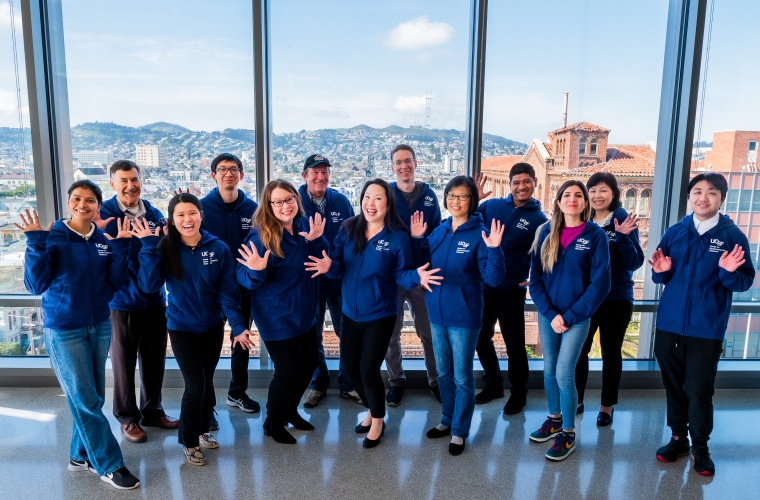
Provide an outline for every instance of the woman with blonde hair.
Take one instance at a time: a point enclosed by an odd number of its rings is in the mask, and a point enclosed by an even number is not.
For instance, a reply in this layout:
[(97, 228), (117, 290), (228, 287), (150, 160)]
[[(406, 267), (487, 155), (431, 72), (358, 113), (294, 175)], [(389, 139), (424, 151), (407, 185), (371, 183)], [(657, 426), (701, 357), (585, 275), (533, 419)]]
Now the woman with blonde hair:
[(555, 461), (565, 460), (575, 449), (575, 420), (577, 401), (575, 382), (575, 368), (588, 333), (591, 317), (608, 294), (610, 287), (609, 245), (606, 233), (590, 219), (591, 209), (588, 192), (582, 182), (573, 180), (564, 183), (558, 191), (553, 204), (553, 215), (549, 221), (538, 228), (531, 252), (530, 294), (538, 310), (538, 328), (544, 359), (544, 383), (550, 415), (540, 428), (529, 436), (531, 441), (544, 442), (554, 438), (554, 444), (546, 453), (547, 459)]
[(288, 422), (299, 430), (314, 430), (313, 426), (299, 415), (297, 407), (318, 363), (318, 340), (316, 324), (318, 301), (318, 283), (305, 272), (304, 264), (310, 256), (319, 256), (330, 247), (323, 235), (324, 221), (319, 213), (308, 220), (304, 215), (301, 199), (295, 187), (285, 180), (274, 180), (267, 184), (261, 193), (260, 204), (253, 216), (252, 229), (239, 253), (237, 272), (238, 283), (251, 291), (251, 313), (260, 335), (274, 364), (275, 373), (269, 387), (264, 433), (279, 443), (295, 444), (296, 440), (284, 427)]

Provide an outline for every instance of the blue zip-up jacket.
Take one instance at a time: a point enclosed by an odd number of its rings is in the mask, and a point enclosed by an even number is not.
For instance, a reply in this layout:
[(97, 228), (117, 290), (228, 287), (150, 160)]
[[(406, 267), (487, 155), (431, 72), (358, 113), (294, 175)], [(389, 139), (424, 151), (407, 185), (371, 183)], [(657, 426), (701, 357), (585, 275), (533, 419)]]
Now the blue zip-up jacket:
[(610, 287), (610, 262), (608, 238), (606, 233), (592, 221), (588, 222), (582, 233), (565, 249), (560, 246), (557, 259), (551, 272), (545, 272), (541, 263), (540, 250), (550, 230), (550, 224), (546, 224), (540, 231), (538, 250), (531, 254), (531, 271), (529, 291), (539, 313), (550, 321), (560, 313), (567, 327), (590, 318), (609, 293)]
[(489, 248), (483, 240), (481, 232), (487, 231), (480, 213), (475, 213), (453, 233), (451, 228), (452, 218), (445, 219), (422, 244), (425, 260), (430, 262), (430, 269), (441, 268), (439, 274), (444, 277), (441, 286), (431, 286), (433, 291), (425, 294), (425, 298), (430, 322), (437, 325), (459, 328), (480, 328), (482, 324), (483, 298), (484, 283), (498, 285), (503, 281), (505, 273), (504, 255), (500, 247)]
[[(326, 191), (324, 203), (324, 214), (322, 214), (326, 219), (324, 235), (328, 243), (334, 241), (344, 221), (354, 216), (354, 208), (346, 196), (334, 189), (328, 187)], [(318, 276), (320, 294), (327, 294), (340, 292), (341, 288), (341, 279), (329, 279), (324, 275)], [(307, 190), (307, 186), (304, 183), (299, 189), (306, 217), (313, 217), (318, 210), (312, 202)]]
[[(158, 308), (164, 305), (163, 295), (160, 291), (155, 293), (146, 293), (138, 287), (138, 275), (140, 266), (139, 255), (142, 246), (139, 238), (133, 236), (130, 249), (127, 278), (124, 284), (115, 294), (109, 305), (111, 310), (134, 311), (146, 311)], [(105, 232), (114, 238), (118, 231), (117, 219), (122, 220), (126, 217), (117, 205), (116, 195), (102, 204), (100, 214), (102, 219), (116, 218), (106, 226)], [(152, 231), (165, 220), (162, 213), (147, 201), (142, 199), (146, 212), (144, 217)]]
[[(309, 231), (309, 220), (302, 216), (293, 220), (293, 235), (284, 230), (280, 245), (285, 258), (278, 257), (271, 252), (265, 270), (255, 271), (239, 263), (236, 268), (237, 280), (243, 286), (251, 290), (251, 313), (262, 339), (266, 341), (276, 341), (289, 339), (307, 332), (316, 323), (318, 304), (318, 282), (306, 270), (304, 264), (309, 261), (309, 255), (322, 257), (322, 252), (330, 248), (324, 236), (310, 241), (297, 233)], [(261, 257), (266, 251), (260, 240), (258, 229), (254, 227), (246, 239), (245, 245), (254, 244)]]
[(221, 240), (201, 229), (201, 239), (194, 250), (183, 244), (179, 244), (179, 256), (183, 270), (183, 279), (179, 281), (174, 278), (162, 262), (158, 247), (159, 237), (153, 236), (142, 238), (142, 249), (139, 254), (140, 266), (138, 281), (140, 288), (148, 293), (158, 291), (165, 283), (168, 291), (167, 324), (169, 330), (198, 333), (207, 332), (227, 319), (235, 337), (248, 329), (241, 315), (239, 289), (235, 276), (235, 264), (228, 248)]
[(515, 207), (511, 193), (505, 198), (496, 198), (487, 200), (480, 204), (477, 210), (482, 216), (484, 225), (490, 230), (493, 219), (501, 222), (505, 229), (502, 240), (501, 246), (507, 265), (506, 273), (503, 281), (495, 286), (486, 283), (485, 290), (504, 291), (513, 291), (521, 288), (519, 284), (528, 280), (531, 262), (529, 253), (538, 227), (548, 220), (542, 211), (540, 202), (533, 198), (521, 207)]
[[(667, 230), (658, 246), (672, 261), (672, 268), (666, 273), (652, 273), (652, 282), (665, 285), (658, 308), (656, 327), (662, 330), (687, 336), (716, 340), (723, 340), (728, 322), (732, 301), (732, 293), (746, 291), (753, 285), (755, 274), (747, 237), (727, 215), (722, 215), (717, 226), (700, 236), (694, 226), (692, 213)], [(737, 243), (744, 251), (745, 263), (732, 273), (719, 267), (719, 260), (725, 250), (731, 252)]]
[(88, 240), (69, 228), (61, 219), (55, 222), (50, 231), (30, 231), (25, 233), (27, 240), (24, 265), (24, 283), (29, 293), (42, 295), (43, 324), (46, 329), (74, 329), (96, 324), (108, 320), (110, 315), (108, 303), (126, 280), (130, 245), (130, 238), (108, 240), (97, 226)]
[[(240, 257), (239, 250), (251, 229), (253, 215), (259, 204), (247, 197), (243, 190), (238, 190), (238, 195), (233, 210), (228, 209), (219, 192), (218, 188), (214, 188), (208, 195), (201, 200), (204, 216), (200, 227), (218, 238), (227, 245), (233, 258), (233, 262), (236, 263), (236, 258)], [(241, 301), (250, 299), (250, 290), (240, 286)]]
[(611, 287), (605, 301), (626, 300), (633, 303), (634, 297), (634, 288), (633, 273), (643, 265), (645, 258), (644, 253), (640, 245), (638, 228), (627, 235), (615, 231), (614, 220), (621, 224), (629, 215), (621, 206), (613, 211), (613, 216), (608, 225), (603, 227), (608, 237), (610, 257)]
[(395, 191), (395, 195), (397, 199), (397, 212), (399, 217), (405, 225), (409, 228), (411, 223), (411, 218), (414, 213), (418, 211), (422, 212), (424, 217), (424, 221), (427, 225), (425, 236), (429, 236), (440, 224), (442, 218), (439, 203), (436, 195), (432, 189), (424, 182), (416, 181), (421, 186), (422, 192), (414, 207), (409, 207), (405, 200), (401, 191), (397, 186), (397, 182), (391, 182), (390, 185)]
[(369, 240), (361, 253), (354, 253), (354, 240), (349, 238), (344, 225), (336, 238), (330, 252), (332, 265), (327, 277), (336, 278), (342, 277), (343, 313), (354, 322), (365, 322), (396, 315), (398, 311), (398, 285), (410, 289), (421, 285), (412, 254), (412, 244), (408, 233), (401, 231), (392, 231), (386, 226), (376, 235)]

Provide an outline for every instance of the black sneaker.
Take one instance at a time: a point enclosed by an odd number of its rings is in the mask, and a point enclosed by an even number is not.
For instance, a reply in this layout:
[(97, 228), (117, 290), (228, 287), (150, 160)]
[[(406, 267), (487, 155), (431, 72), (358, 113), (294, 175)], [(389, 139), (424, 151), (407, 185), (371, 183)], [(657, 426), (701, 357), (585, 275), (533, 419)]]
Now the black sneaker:
[(110, 474), (100, 476), (100, 479), (105, 482), (110, 484), (117, 489), (126, 490), (137, 488), (140, 484), (139, 479), (130, 473), (126, 467), (123, 467)]
[(226, 402), (228, 406), (240, 408), (243, 412), (250, 413), (260, 412), (260, 407), (259, 403), (244, 394), (241, 398), (234, 398), (228, 395)]
[(439, 404), (443, 404), (442, 403), (440, 392), (440, 388), (436, 385), (437, 386), (431, 386), (430, 389), (431, 394), (433, 395)]
[(388, 392), (386, 396), (386, 402), (388, 406), (395, 407), (399, 406), (405, 389), (405, 387), (401, 386), (392, 386)]
[(475, 396), (475, 404), (484, 404), (489, 402), (495, 399), (502, 398), (505, 396), (503, 388), (495, 389), (486, 386), (482, 391)]
[(693, 446), (691, 449), (691, 458), (694, 463), (694, 471), (701, 475), (714, 475), (715, 471), (714, 461), (710, 458), (710, 454), (707, 446)]
[(212, 411), (210, 417), (210, 421), (209, 430), (211, 431), (220, 429), (219, 428), (219, 424), (216, 418), (215, 417), (216, 411), (212, 409)]
[(526, 397), (524, 396), (511, 395), (504, 407), (503, 412), (509, 415), (512, 415), (521, 413), (526, 405)]
[(78, 460), (70, 459), (67, 469), (72, 472), (87, 471), (94, 473), (96, 472), (88, 460)]
[(659, 460), (670, 463), (676, 462), (678, 458), (689, 454), (690, 450), (689, 442), (687, 438), (680, 438), (673, 436), (668, 444), (658, 449), (656, 455)]

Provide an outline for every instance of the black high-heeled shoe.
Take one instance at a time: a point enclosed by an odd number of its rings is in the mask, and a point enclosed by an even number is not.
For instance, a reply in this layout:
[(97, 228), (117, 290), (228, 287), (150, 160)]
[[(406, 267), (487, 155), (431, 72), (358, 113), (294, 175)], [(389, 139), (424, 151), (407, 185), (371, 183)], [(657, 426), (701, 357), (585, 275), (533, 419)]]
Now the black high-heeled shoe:
[(597, 418), (597, 426), (610, 426), (613, 422), (614, 407), (613, 407), (610, 414), (600, 411)]
[(316, 429), (311, 423), (307, 421), (303, 418), (297, 412), (287, 418), (286, 417), (286, 421), (290, 423), (295, 429), (303, 431), (310, 431)]
[(265, 420), (263, 425), (264, 429), (264, 436), (271, 437), (278, 443), (285, 444), (296, 444), (296, 439), (285, 429), (284, 424), (281, 420), (276, 421), (267, 417)]
[(371, 425), (369, 425), (365, 426), (360, 423), (355, 426), (354, 431), (355, 433), (360, 434), (368, 433), (371, 429)]
[(382, 427), (382, 429), (380, 435), (377, 439), (373, 440), (372, 440), (367, 437), (364, 439), (363, 443), (363, 447), (366, 448), (373, 448), (377, 446), (381, 440), (381, 439), (384, 435), (384, 433), (386, 426), (385, 422), (383, 422)]

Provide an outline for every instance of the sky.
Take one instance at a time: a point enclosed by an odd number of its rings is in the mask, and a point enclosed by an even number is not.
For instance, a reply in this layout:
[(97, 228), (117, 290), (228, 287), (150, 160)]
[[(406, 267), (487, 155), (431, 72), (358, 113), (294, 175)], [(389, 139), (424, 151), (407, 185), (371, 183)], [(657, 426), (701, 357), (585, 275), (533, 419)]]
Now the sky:
[[(271, 0), (273, 130), (278, 133), (366, 124), (375, 127), (424, 124), (426, 92), (431, 94), (431, 127), (464, 129), (466, 110), (469, 0), (382, 1), (328, 0)], [(604, 0), (549, 0), (530, 2), (500, 0), (489, 2), (486, 59), (484, 131), (527, 143), (561, 126), (563, 92), (569, 92), (568, 122), (587, 121), (609, 128), (611, 143), (645, 143), (656, 139), (668, 6), (667, 0), (612, 2)], [(92, 0), (62, 0), (71, 125), (92, 121), (110, 121), (133, 127), (163, 120), (195, 130), (254, 127), (251, 0), (219, 0), (212, 5), (198, 0), (107, 2)], [(713, 130), (760, 130), (760, 104), (755, 97), (760, 68), (756, 61), (760, 41), (755, 34), (760, 2), (716, 0), (701, 138), (709, 141)], [(18, 126), (7, 0), (0, 2), (0, 126)], [(21, 56), (23, 103), (26, 107), (26, 87)]]

